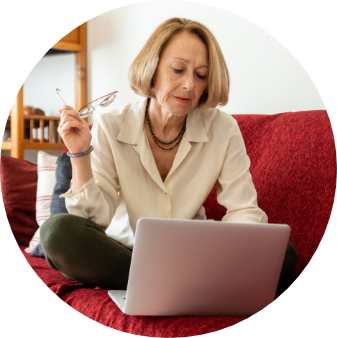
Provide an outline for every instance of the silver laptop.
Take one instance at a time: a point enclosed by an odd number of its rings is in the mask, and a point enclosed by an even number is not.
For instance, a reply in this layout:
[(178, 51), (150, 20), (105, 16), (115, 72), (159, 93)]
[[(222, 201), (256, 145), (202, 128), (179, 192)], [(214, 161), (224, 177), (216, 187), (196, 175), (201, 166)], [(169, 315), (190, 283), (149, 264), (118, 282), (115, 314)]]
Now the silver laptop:
[(291, 228), (287, 225), (271, 224), (232, 223), (212, 221), (174, 220), (151, 218), (143, 218), (138, 221), (127, 290), (109, 290), (109, 295), (124, 313), (129, 315), (164, 316), (250, 316), (262, 309), (274, 300)]

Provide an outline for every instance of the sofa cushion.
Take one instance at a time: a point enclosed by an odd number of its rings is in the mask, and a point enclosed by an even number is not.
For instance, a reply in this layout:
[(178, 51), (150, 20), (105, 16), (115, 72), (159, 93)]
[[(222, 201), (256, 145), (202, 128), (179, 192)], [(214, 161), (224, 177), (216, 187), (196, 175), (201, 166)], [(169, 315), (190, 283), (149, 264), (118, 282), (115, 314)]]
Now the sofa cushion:
[[(52, 197), (50, 207), (50, 216), (62, 213), (68, 213), (65, 204), (65, 199), (58, 197), (69, 189), (70, 183), (72, 176), (72, 169), (70, 159), (64, 151), (58, 158), (57, 163), (55, 174), (55, 180), (56, 182), (52, 192)], [(38, 232), (34, 238), (33, 236), (31, 243), (35, 240), (38, 243), (33, 250), (29, 256), (36, 257), (45, 258), (43, 250), (41, 246), (40, 241), (39, 228)], [(26, 249), (26, 253), (31, 251)]]
[[(50, 212), (51, 196), (55, 183), (55, 176), (56, 164), (57, 156), (53, 156), (46, 153), (40, 150), (37, 155), (37, 160), (38, 164), (37, 167), (38, 177), (36, 199), (36, 221), (40, 227), (50, 216)], [(28, 253), (33, 253), (40, 242), (40, 229), (37, 229), (30, 242), (29, 247), (24, 250)], [(38, 250), (33, 254), (36, 255), (39, 250)]]
[(53, 156), (42, 151), (39, 151), (37, 157), (38, 155), (38, 180), (36, 202), (36, 219), (40, 227), (51, 215), (50, 210), (53, 190), (56, 183), (55, 175), (57, 164), (57, 156)]
[(65, 198), (60, 198), (59, 196), (64, 193), (67, 192), (70, 186), (70, 182), (72, 177), (72, 168), (70, 159), (64, 151), (59, 157), (56, 168), (55, 179), (57, 180), (52, 193), (52, 198), (51, 202), (50, 209), (51, 216), (62, 213), (68, 213), (65, 204)]
[(6, 156), (1, 156), (1, 186), (6, 214), (14, 236), (19, 245), (27, 246), (38, 228), (38, 225), (35, 218), (36, 210), (35, 206), (36, 202), (37, 182), (37, 167), (36, 165), (26, 161)]

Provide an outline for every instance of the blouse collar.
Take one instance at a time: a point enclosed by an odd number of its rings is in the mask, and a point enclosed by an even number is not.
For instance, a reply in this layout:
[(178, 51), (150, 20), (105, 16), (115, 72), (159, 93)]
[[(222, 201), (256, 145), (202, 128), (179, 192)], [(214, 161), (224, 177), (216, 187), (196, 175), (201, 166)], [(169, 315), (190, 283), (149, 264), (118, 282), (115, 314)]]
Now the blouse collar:
[[(147, 98), (145, 98), (127, 107), (129, 108), (126, 114), (123, 124), (119, 133), (116, 140), (126, 143), (136, 145), (141, 141), (144, 136), (144, 125), (145, 113)], [(200, 114), (197, 109), (195, 109), (189, 113), (188, 112), (186, 123), (186, 137), (189, 142), (208, 142), (209, 140), (207, 134), (209, 128), (209, 124), (205, 123), (204, 119), (207, 115), (207, 111)]]

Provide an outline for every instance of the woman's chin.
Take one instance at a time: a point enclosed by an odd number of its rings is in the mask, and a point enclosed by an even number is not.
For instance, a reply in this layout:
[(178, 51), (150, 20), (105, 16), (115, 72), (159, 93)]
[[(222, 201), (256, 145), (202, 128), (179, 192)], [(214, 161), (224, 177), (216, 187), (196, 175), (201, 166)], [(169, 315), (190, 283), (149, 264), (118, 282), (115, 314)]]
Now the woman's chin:
[(169, 111), (171, 115), (177, 116), (181, 116), (181, 117), (186, 115), (194, 109), (194, 108), (190, 102), (186, 104), (187, 103), (180, 104), (182, 103), (176, 102), (178, 103), (171, 104), (169, 107), (168, 111)]

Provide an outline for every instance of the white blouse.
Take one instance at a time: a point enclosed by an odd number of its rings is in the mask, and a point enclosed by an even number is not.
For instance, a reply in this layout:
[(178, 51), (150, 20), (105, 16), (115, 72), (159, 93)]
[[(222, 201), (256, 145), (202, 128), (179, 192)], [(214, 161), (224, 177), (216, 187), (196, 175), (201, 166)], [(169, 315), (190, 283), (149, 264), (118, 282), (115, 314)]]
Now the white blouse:
[(92, 142), (95, 150), (90, 154), (94, 177), (87, 182), (77, 191), (70, 190), (61, 196), (66, 198), (68, 213), (91, 219), (104, 229), (107, 234), (128, 248), (133, 248), (137, 220), (142, 217), (149, 217), (175, 219), (206, 219), (203, 204), (217, 180), (217, 202), (227, 208), (227, 212), (221, 221), (236, 222), (268, 223), (267, 215), (257, 206), (257, 194), (249, 171), (250, 163), (239, 127), (235, 119), (217, 108), (209, 109), (200, 114), (196, 109), (187, 115), (186, 130), (179, 147), (171, 169), (163, 183), (149, 145), (144, 125), (145, 115), (146, 99), (137, 102), (98, 116), (92, 128)]

